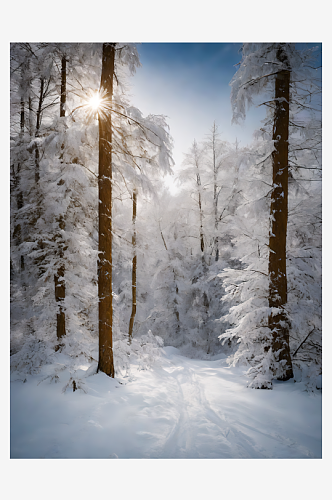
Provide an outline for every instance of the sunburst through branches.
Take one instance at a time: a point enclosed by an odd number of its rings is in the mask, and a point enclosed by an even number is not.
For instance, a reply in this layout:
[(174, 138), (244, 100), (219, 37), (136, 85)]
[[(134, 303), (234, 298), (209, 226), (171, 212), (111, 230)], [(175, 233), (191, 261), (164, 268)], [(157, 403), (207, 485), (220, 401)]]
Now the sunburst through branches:
[(111, 112), (112, 106), (112, 101), (107, 95), (106, 90), (102, 89), (98, 91), (93, 90), (89, 91), (87, 96), (86, 101), (83, 107), (87, 110), (89, 118), (93, 118), (95, 119), (100, 118), (106, 120)]
[(97, 111), (101, 103), (101, 100), (99, 96), (99, 92), (96, 92), (98, 93), (93, 94), (89, 101), (89, 105), (92, 109), (93, 110)]

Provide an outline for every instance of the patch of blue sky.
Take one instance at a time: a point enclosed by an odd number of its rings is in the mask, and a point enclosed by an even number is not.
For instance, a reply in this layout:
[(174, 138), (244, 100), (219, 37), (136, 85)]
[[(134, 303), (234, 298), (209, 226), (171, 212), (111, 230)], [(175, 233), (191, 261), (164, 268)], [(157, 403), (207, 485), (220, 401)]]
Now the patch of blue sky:
[(230, 99), (231, 90), (229, 83), (236, 71), (236, 65), (241, 59), (241, 43), (143, 43), (138, 45), (138, 49), (142, 65), (132, 80), (132, 102), (145, 114), (162, 114), (167, 116), (174, 142), (174, 158), (177, 166), (183, 161), (183, 153), (187, 152), (194, 139), (198, 141), (204, 139), (215, 120), (219, 127), (221, 138), (233, 142), (237, 139), (242, 146), (251, 141), (254, 130), (260, 127), (260, 121), (265, 117), (265, 110), (261, 108), (254, 108), (243, 125), (231, 125), (232, 113)]

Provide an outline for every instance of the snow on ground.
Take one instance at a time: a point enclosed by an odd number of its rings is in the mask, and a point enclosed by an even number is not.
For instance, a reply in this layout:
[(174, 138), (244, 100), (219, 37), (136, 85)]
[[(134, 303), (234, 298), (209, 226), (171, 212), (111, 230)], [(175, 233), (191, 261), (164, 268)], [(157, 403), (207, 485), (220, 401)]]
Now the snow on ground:
[(81, 388), (73, 392), (71, 383), (65, 388), (71, 376), (66, 369), (59, 370), (57, 383), (44, 373), (26, 377), (25, 384), (17, 373), (13, 373), (11, 379), (11, 458), (322, 458), (322, 402), (321, 393), (307, 393), (303, 384), (291, 381), (274, 383), (273, 391), (248, 389), (243, 368), (228, 367), (226, 359), (202, 360), (185, 358), (177, 348), (165, 347), (163, 356), (157, 360), (152, 369), (141, 371), (133, 368), (131, 376), (112, 380), (103, 373), (92, 374), (96, 367), (82, 366), (75, 376)]

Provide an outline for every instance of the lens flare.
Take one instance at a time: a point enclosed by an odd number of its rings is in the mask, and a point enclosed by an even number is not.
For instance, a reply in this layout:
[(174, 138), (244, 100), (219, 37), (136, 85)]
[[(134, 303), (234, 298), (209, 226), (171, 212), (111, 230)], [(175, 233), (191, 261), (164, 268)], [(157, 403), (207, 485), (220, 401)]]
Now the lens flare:
[(95, 92), (97, 93), (93, 94), (89, 101), (89, 106), (95, 111), (97, 111), (101, 104), (102, 100), (100, 97), (99, 92)]
[(108, 120), (111, 114), (112, 110), (112, 99), (108, 97), (107, 92), (103, 88), (99, 89), (94, 89), (90, 88), (85, 91), (85, 95), (82, 98), (82, 104), (73, 110), (72, 114), (78, 109), (83, 109), (88, 120)]

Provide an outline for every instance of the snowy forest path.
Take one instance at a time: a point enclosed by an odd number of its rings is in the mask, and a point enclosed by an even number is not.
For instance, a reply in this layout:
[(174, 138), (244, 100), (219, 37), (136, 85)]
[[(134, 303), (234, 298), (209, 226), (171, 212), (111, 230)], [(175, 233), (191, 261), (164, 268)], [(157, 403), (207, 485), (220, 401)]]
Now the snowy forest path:
[[(209, 362), (173, 356), (171, 366), (162, 368), (174, 378), (165, 381), (173, 400), (174, 423), (165, 440), (161, 440), (155, 455), (167, 458), (205, 458), (219, 458), (221, 453), (223, 458), (267, 458), (266, 454), (253, 435), (257, 433), (266, 438), (282, 442), (284, 440), (281, 435), (277, 438), (272, 431), (263, 432), (258, 429), (262, 426), (247, 425), (241, 417), (246, 418), (243, 404), (234, 398), (235, 379), (230, 385), (225, 378), (228, 368), (220, 369), (220, 362)], [(210, 394), (209, 389), (220, 386), (219, 397), (215, 398), (217, 392)], [(207, 390), (209, 397), (205, 396)]]
[(246, 385), (245, 369), (230, 367), (222, 356), (210, 360), (190, 359), (182, 355), (178, 349), (166, 347), (163, 354), (149, 370), (133, 370), (130, 376), (111, 379), (101, 372), (84, 378), (84, 370), (77, 371), (75, 377), (79, 388), (74, 392), (68, 383), (69, 373), (65, 369), (58, 371), (57, 384), (49, 377), (28, 376), (25, 384), (13, 373), (11, 388), (11, 458), (310, 458), (321, 457), (321, 393), (306, 393), (304, 384), (289, 381), (282, 383), (276, 382), (272, 391), (248, 389)]
[[(187, 367), (185, 363), (175, 369), (172, 369), (171, 374), (176, 381), (177, 385), (177, 392), (173, 391), (174, 403), (175, 401), (174, 410), (178, 412), (174, 425), (161, 446), (159, 451), (166, 457), (172, 457), (185, 458), (189, 456), (193, 458), (202, 458), (211, 452), (211, 447), (222, 449), (224, 453), (231, 457), (230, 448), (229, 435), (232, 435), (234, 441), (234, 431), (231, 430), (229, 421), (225, 417), (224, 413), (219, 416), (217, 412), (213, 409), (206, 397), (203, 382), (207, 375), (206, 368), (204, 375), (197, 375), (201, 372), (197, 366), (195, 371), (190, 365), (196, 361), (190, 360)], [(249, 456), (255, 455), (254, 450), (248, 449)], [(244, 437), (243, 441), (250, 447), (248, 440)], [(170, 371), (166, 367), (165, 371)]]

